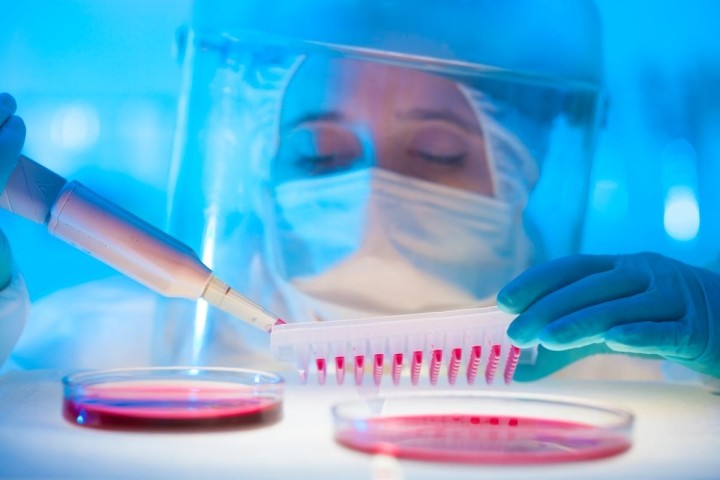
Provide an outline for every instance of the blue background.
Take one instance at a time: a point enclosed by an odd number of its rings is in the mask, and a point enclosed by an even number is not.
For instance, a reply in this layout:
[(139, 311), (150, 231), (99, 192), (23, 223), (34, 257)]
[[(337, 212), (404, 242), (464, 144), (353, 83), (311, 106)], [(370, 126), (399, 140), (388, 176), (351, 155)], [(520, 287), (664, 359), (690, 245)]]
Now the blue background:
[[(78, 180), (149, 221), (162, 226), (165, 218), (165, 197), (180, 82), (180, 67), (174, 53), (176, 29), (187, 20), (190, 0), (46, 0), (4, 1), (0, 1), (0, 90), (13, 94), (29, 130), (24, 153), (61, 174)], [(720, 79), (720, 36), (715, 33), (720, 15), (720, 2), (709, 0), (597, 0), (604, 26), (608, 89), (611, 99), (607, 125), (600, 138), (593, 174), (584, 250), (597, 253), (616, 253), (653, 250), (702, 266), (714, 263), (720, 246)], [(49, 236), (36, 225), (0, 211), (0, 225), (10, 238), (16, 259), (27, 280), (33, 300), (60, 287), (113, 274), (113, 270)]]

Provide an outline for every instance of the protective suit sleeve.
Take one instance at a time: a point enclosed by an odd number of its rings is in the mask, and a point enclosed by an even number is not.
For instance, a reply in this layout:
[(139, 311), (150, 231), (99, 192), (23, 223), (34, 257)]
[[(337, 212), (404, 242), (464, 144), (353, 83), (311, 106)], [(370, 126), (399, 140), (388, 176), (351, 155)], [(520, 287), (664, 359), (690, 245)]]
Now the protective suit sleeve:
[[(5, 361), (18, 338), (25, 322), (28, 309), (28, 296), (24, 283), (12, 261), (12, 255), (8, 240), (0, 230), (0, 365)], [(4, 187), (18, 160), (25, 138), (25, 127), (22, 119), (14, 115), (16, 108), (16, 103), (12, 96), (5, 93), (0, 93), (0, 192)]]
[(720, 277), (711, 271), (694, 267), (652, 252), (631, 255), (604, 256), (596, 255), (575, 255), (551, 261), (528, 270), (506, 285), (498, 294), (498, 304), (505, 310), (520, 314), (509, 327), (508, 334), (519, 347), (542, 346), (534, 374), (526, 379), (539, 378), (590, 354), (614, 352), (660, 357), (686, 366), (705, 375), (720, 378)]
[(152, 360), (152, 336), (158, 296), (143, 286), (123, 276), (118, 275), (59, 290), (34, 301), (24, 329), (4, 370), (18, 370), (49, 369), (74, 370), (148, 366)]
[(17, 268), (13, 268), (11, 276), (10, 282), (0, 293), (0, 365), (2, 365), (8, 357), (15, 346), (23, 330), (30, 308), (29, 295), (24, 281)]

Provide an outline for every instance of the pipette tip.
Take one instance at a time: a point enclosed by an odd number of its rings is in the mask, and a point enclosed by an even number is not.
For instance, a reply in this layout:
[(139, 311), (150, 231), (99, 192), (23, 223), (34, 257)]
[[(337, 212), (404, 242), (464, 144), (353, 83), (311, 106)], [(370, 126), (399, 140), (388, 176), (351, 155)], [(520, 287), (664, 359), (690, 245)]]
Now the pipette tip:
[(227, 285), (216, 277), (211, 276), (209, 280), (202, 298), (216, 307), (256, 327), (269, 333), (274, 326), (286, 324), (286, 322)]

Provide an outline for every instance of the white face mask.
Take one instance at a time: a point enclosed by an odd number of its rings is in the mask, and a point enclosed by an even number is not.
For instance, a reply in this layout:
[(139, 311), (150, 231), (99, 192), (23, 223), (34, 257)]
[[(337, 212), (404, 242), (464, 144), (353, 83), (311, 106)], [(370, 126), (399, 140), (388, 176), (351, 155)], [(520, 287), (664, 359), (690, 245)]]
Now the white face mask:
[[(527, 239), (521, 232), (519, 215), (512, 206), (495, 199), (378, 169), (371, 168), (348, 173), (289, 182), (275, 187), (275, 217), (269, 224), (266, 241), (269, 269), (284, 296), (292, 303), (289, 313), (305, 317), (309, 315), (328, 320), (355, 317), (445, 310), (491, 304), (498, 289), (528, 265)], [(297, 318), (296, 321), (306, 321), (312, 318)]]

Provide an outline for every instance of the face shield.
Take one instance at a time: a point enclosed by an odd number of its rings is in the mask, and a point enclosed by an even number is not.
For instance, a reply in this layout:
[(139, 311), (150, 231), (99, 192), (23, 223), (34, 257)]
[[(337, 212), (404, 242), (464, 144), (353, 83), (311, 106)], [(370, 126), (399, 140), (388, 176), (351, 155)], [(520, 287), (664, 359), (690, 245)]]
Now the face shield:
[[(446, 310), (492, 304), (497, 290), (532, 263), (576, 251), (580, 241), (592, 149), (600, 112), (600, 42), (595, 12), (585, 1), (554, 7), (545, 2), (524, 0), (507, 4), (490, 1), (419, 2), (381, 1), (280, 1), (272, 8), (261, 2), (197, 2), (186, 42), (183, 91), (171, 179), (170, 232), (196, 249), (217, 274), (252, 298), (293, 321), (330, 320), (354, 317)], [(203, 325), (214, 312), (204, 312)]]

